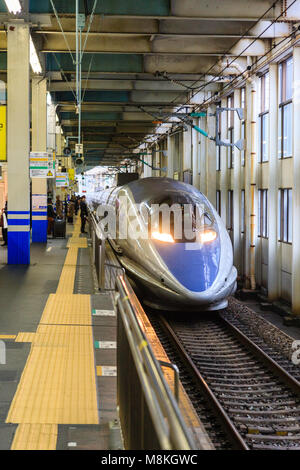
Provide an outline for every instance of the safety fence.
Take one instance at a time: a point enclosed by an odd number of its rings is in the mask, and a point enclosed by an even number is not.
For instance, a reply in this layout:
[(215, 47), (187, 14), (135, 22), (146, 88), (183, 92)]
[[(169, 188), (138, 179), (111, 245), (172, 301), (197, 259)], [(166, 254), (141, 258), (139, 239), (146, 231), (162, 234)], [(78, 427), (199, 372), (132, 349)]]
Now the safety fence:
[[(139, 315), (144, 313), (140, 304), (118, 260), (106, 246), (107, 242), (95, 218), (91, 213), (90, 218), (90, 226), (93, 250), (93, 256), (100, 290), (114, 289), (117, 313), (117, 393), (120, 419), (125, 448), (129, 450), (191, 450), (197, 448), (182, 416), (178, 405), (179, 395), (179, 376), (178, 369), (173, 364), (165, 363), (160, 364), (154, 354), (146, 336), (140, 326), (138, 319)], [(174, 396), (164, 376), (161, 366), (173, 368), (174, 374), (175, 394)], [(106, 272), (110, 270), (110, 275)]]

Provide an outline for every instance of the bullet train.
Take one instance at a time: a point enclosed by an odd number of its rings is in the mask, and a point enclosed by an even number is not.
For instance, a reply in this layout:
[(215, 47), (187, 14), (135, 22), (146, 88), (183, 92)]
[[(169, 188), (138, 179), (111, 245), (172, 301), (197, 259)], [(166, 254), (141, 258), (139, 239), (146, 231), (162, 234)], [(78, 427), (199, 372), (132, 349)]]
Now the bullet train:
[[(204, 195), (191, 185), (168, 178), (152, 177), (134, 181), (124, 186), (112, 188), (89, 195), (88, 202), (90, 209), (95, 215), (103, 230), (112, 241), (113, 248), (118, 248), (116, 253), (130, 280), (134, 283), (135, 287), (142, 288), (144, 303), (156, 309), (179, 310), (186, 308), (193, 311), (211, 311), (226, 308), (229, 296), (235, 292), (237, 272), (233, 264), (233, 254), (231, 241), (223, 223), (213, 206)], [(111, 226), (107, 223), (109, 213), (116, 213), (116, 223)], [(169, 209), (168, 216), (163, 219), (163, 208)]]

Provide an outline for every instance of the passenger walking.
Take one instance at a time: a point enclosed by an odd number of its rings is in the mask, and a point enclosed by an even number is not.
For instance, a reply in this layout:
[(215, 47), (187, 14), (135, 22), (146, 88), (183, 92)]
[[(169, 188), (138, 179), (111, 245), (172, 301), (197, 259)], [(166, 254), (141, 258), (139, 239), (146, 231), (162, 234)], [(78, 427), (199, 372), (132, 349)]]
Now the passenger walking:
[(48, 229), (47, 231), (48, 235), (54, 234), (53, 233), (54, 224), (55, 218), (55, 213), (52, 202), (51, 198), (48, 198), (47, 213), (48, 225)]
[(88, 233), (86, 232), (85, 231), (85, 226), (88, 215), (88, 211), (87, 207), (86, 200), (85, 196), (82, 196), (80, 206), (81, 211), (80, 215), (81, 219), (81, 233)]
[(7, 234), (8, 230), (7, 215), (7, 201), (5, 204), (5, 208), (4, 208), (2, 213), (1, 220), (2, 232), (3, 242), (5, 242), (1, 245), (6, 247), (8, 238)]

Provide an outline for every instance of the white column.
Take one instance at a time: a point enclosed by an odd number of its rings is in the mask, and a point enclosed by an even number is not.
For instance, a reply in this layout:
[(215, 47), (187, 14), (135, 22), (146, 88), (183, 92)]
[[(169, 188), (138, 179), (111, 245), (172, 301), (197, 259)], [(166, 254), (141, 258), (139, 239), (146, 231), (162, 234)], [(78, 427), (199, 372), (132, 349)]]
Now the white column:
[(244, 263), (245, 285), (246, 289), (250, 287), (250, 225), (251, 203), (251, 85), (248, 81), (246, 84), (246, 118), (245, 122), (246, 130), (246, 137), (245, 160), (244, 176), (245, 200), (245, 222), (244, 245)]
[[(233, 244), (234, 260), (234, 264), (237, 269), (239, 274), (241, 274), (241, 238), (240, 215), (241, 187), (240, 183), (241, 161), (241, 153), (238, 148), (234, 147), (233, 154), (234, 162), (233, 177), (234, 179), (232, 187), (234, 192), (233, 193)], [(236, 142), (240, 139), (241, 135), (241, 122), (238, 116), (237, 112), (234, 112), (234, 142)], [(234, 107), (236, 108), (240, 107), (240, 89), (236, 89), (234, 92)]]
[(189, 125), (189, 127), (187, 131), (183, 133), (183, 149), (182, 162), (182, 166), (183, 172), (187, 170), (191, 170), (192, 168), (192, 129)]
[[(227, 178), (228, 180), (227, 161), (227, 147), (221, 145), (220, 152), (220, 161), (221, 159), (220, 165), (221, 169), (220, 174), (220, 180), (221, 202), (221, 218), (226, 227), (227, 219), (227, 194), (228, 186)], [(221, 125), (221, 139), (223, 142), (227, 141), (227, 112), (220, 113)], [(227, 107), (227, 98), (223, 98), (221, 101), (221, 107)]]
[(167, 142), (168, 157), (167, 160), (168, 161), (167, 168), (167, 177), (172, 178), (173, 180), (174, 166), (174, 139), (173, 137), (168, 135)]
[[(207, 196), (210, 202), (215, 206), (216, 202), (216, 146), (215, 142), (207, 138), (206, 141), (206, 180)], [(210, 116), (210, 114), (214, 114), (216, 111), (216, 105), (212, 105), (208, 107), (207, 114), (207, 131), (210, 136), (215, 136), (216, 130), (216, 116)]]
[[(192, 129), (192, 168), (193, 176), (192, 174), (193, 186), (195, 186), (198, 190), (200, 187), (200, 177), (199, 158), (199, 154), (200, 150), (199, 145), (199, 140), (200, 134), (194, 129)], [(198, 120), (194, 122), (198, 127)]]
[(293, 134), (294, 138), (293, 147), (293, 176), (294, 180), (293, 185), (293, 229), (292, 248), (293, 252), (292, 261), (292, 309), (293, 313), (299, 315), (300, 313), (300, 231), (300, 151), (300, 141), (299, 137), (300, 121), (300, 103), (298, 91), (300, 80), (300, 48), (295, 46), (293, 53), (294, 86), (293, 115)]
[[(32, 80), (32, 151), (37, 152), (47, 152), (47, 80), (40, 77), (34, 77)], [(47, 243), (47, 204), (38, 208), (34, 208), (36, 198), (42, 196), (47, 199), (47, 178), (32, 178), (32, 242), (41, 243)]]
[(29, 43), (30, 33), (28, 23), (8, 23), (7, 30), (7, 71), (8, 93), (8, 115), (7, 138), (8, 166), (8, 264), (30, 264), (30, 190), (29, 167), (30, 137), (30, 109), (29, 88), (30, 84), (29, 69)]
[[(207, 189), (206, 168), (206, 157), (207, 149), (206, 142), (207, 138), (201, 134), (199, 134), (199, 158), (200, 180), (200, 190), (203, 194), (207, 195)], [(199, 120), (199, 128), (203, 130), (207, 131), (207, 118), (202, 116)]]
[(277, 299), (279, 295), (279, 261), (277, 224), (278, 218), (278, 189), (279, 185), (278, 178), (279, 171), (278, 156), (278, 71), (277, 64), (270, 64), (269, 69), (269, 95), (270, 99), (269, 118), (269, 153), (270, 157), (269, 164), (268, 216), (268, 296), (270, 301)]

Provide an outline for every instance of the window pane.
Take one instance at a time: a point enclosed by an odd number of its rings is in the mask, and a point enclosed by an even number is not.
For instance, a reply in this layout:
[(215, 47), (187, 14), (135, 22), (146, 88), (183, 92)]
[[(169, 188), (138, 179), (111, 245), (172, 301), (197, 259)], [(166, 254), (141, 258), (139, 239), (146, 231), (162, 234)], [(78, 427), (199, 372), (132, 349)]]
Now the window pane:
[(262, 216), (263, 224), (262, 231), (263, 229), (262, 235), (265, 237), (269, 236), (268, 235), (268, 231), (267, 226), (268, 228), (267, 208), (267, 202), (268, 190), (263, 190), (263, 212)]
[(258, 190), (258, 219), (257, 230), (258, 236), (261, 236), (261, 190)]
[(278, 116), (278, 158), (282, 158), (282, 116), (283, 108), (280, 107), (279, 109)]
[(281, 240), (281, 204), (282, 192), (280, 189), (278, 192), (278, 240)]
[(261, 140), (262, 138), (261, 149), (262, 153), (261, 160), (263, 162), (265, 162), (269, 160), (269, 149), (268, 145), (269, 137), (268, 120), (269, 116), (268, 113), (262, 116), (261, 123), (262, 127), (261, 132)]
[(284, 106), (283, 113), (283, 121), (284, 119), (283, 126), (283, 157), (288, 157), (292, 156), (292, 103), (288, 103), (290, 104)]
[(285, 243), (288, 239), (287, 229), (288, 225), (287, 221), (288, 211), (288, 197), (287, 190), (284, 190), (283, 198), (284, 196), (283, 205), (283, 241), (285, 241)]
[(245, 190), (241, 190), (241, 232), (244, 233), (245, 229)]
[(293, 61), (292, 57), (286, 61), (286, 96), (285, 100), (287, 100), (292, 99), (293, 93)]
[(244, 108), (245, 108), (245, 88), (242, 88), (241, 91), (241, 107)]
[(279, 102), (281, 102), (283, 101), (282, 78), (283, 68), (283, 64), (281, 63), (280, 62), (278, 71), (279, 73), (279, 85), (278, 83), (279, 89)]
[(269, 73), (266, 73), (265, 76), (264, 84), (265, 90), (265, 95), (264, 93), (265, 98), (264, 103), (264, 111), (269, 110)]
[(292, 201), (292, 190), (288, 190), (288, 205), (289, 209), (288, 214), (288, 242), (292, 243), (292, 216), (293, 212)]
[[(245, 123), (243, 120), (241, 127), (241, 139), (245, 139)], [(241, 165), (244, 166), (245, 166), (245, 150), (242, 150), (241, 153)]]

